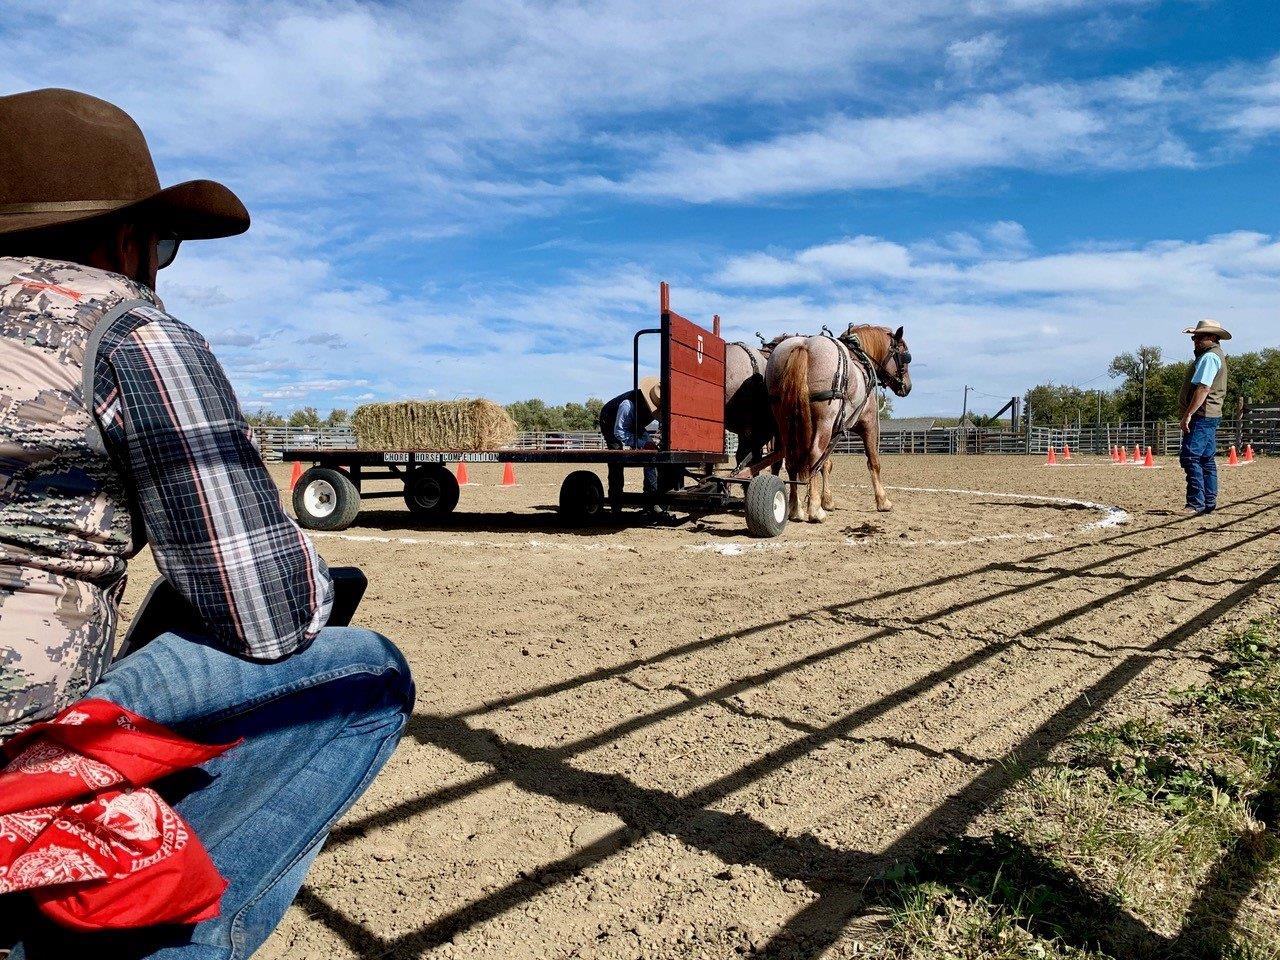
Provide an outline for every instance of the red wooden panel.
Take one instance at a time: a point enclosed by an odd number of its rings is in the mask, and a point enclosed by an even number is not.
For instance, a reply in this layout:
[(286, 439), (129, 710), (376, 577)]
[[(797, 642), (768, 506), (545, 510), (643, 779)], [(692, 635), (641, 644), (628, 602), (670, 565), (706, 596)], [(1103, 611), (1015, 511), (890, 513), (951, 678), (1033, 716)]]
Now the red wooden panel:
[(670, 419), (670, 428), (669, 449), (677, 451), (687, 451), (721, 453), (724, 449), (724, 432), (722, 423), (708, 421), (673, 415)]
[(706, 358), (723, 364), (725, 357), (725, 343), (721, 338), (675, 313), (669, 313), (670, 340), (674, 343), (679, 343), (692, 348)]
[(671, 379), (672, 383), (670, 408), (672, 415), (682, 415), (710, 421), (723, 422), (724, 385), (691, 378), (673, 371)]
[(665, 349), (667, 367), (664, 372), (668, 394), (663, 405), (667, 407), (666, 445), (669, 450), (695, 452), (724, 453), (723, 413), (724, 409), (725, 343), (719, 336), (670, 311), (664, 299), (664, 323), (667, 334)]
[(669, 347), (670, 367), (673, 374), (679, 374), (712, 383), (719, 383), (723, 388), (724, 378), (724, 362), (709, 357), (704, 353), (701, 364), (695, 349), (671, 340)]

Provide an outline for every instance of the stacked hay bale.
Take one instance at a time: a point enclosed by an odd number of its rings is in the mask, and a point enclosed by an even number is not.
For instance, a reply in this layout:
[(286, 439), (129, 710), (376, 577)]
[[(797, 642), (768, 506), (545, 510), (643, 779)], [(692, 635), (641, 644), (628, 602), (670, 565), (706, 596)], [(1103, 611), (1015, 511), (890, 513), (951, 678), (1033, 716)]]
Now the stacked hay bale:
[(355, 410), (351, 421), (360, 449), (428, 449), (470, 451), (496, 448), (512, 442), (517, 434), (517, 426), (505, 409), (487, 399), (460, 399), (449, 401), (411, 401), (365, 404)]

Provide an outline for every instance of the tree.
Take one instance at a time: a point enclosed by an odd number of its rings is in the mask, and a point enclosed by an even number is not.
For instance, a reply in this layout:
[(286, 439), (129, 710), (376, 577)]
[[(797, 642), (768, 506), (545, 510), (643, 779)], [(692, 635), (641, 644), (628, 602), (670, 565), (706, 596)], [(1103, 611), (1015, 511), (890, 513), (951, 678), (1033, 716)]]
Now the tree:
[(1024, 398), (1024, 403), (1034, 422), (1056, 427), (1071, 424), (1093, 424), (1098, 421), (1100, 404), (1103, 420), (1113, 419), (1116, 413), (1112, 395), (1100, 390), (1085, 390), (1073, 385), (1046, 383), (1029, 389)]
[(336, 426), (345, 424), (349, 422), (349, 413), (346, 409), (338, 408), (332, 408), (325, 420), (325, 426)]
[(604, 404), (602, 400), (592, 397), (584, 403), (571, 402), (557, 406), (549, 405), (537, 398), (510, 403), (506, 408), (521, 431), (557, 432), (562, 431), (589, 431), (597, 429), (599, 416)]
[(255, 428), (282, 427), (286, 425), (285, 418), (273, 411), (262, 407), (251, 413), (246, 414), (245, 418), (248, 423)]
[(314, 406), (307, 406), (294, 411), (290, 416), (288, 420), (288, 426), (293, 427), (319, 428), (322, 424), (318, 412)]

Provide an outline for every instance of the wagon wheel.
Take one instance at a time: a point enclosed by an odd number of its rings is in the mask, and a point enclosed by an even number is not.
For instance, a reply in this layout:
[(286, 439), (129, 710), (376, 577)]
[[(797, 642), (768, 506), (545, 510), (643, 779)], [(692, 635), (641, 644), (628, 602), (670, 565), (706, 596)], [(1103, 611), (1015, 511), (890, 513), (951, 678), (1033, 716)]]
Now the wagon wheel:
[(326, 467), (312, 467), (301, 475), (294, 487), (292, 500), (295, 513), (301, 526), (308, 529), (329, 531), (346, 529), (354, 521), (360, 509), (360, 494), (349, 476), (343, 471)]
[(770, 473), (762, 473), (751, 479), (747, 487), (745, 502), (745, 511), (748, 530), (753, 537), (776, 537), (785, 529), (788, 519), (787, 485), (778, 477)]
[(578, 470), (569, 474), (561, 486), (559, 501), (559, 512), (563, 520), (569, 525), (584, 525), (598, 520), (605, 515), (607, 503), (602, 482), (594, 472), (586, 470)]
[(460, 490), (456, 477), (444, 466), (432, 465), (414, 470), (405, 480), (405, 501), (409, 510), (417, 515), (425, 517), (437, 517), (446, 515), (454, 510), (459, 500)]

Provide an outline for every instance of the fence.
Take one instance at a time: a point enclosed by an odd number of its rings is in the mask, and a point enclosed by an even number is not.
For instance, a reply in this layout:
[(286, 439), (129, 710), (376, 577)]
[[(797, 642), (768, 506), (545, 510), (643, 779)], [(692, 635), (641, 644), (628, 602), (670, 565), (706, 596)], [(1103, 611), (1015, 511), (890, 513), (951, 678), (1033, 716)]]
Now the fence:
[[(1076, 453), (1106, 456), (1114, 446), (1152, 448), (1159, 455), (1177, 455), (1182, 437), (1178, 422), (1155, 422), (1146, 424), (1122, 423), (1093, 427), (1063, 429), (1037, 426), (1021, 430), (948, 427), (917, 431), (888, 431), (881, 433), (879, 449), (882, 454), (1025, 454), (1046, 455), (1050, 446), (1060, 452), (1066, 444)], [(1241, 449), (1250, 442), (1258, 453), (1280, 454), (1280, 404), (1248, 407), (1242, 419), (1224, 419), (1218, 434), (1219, 451), (1224, 454), (1232, 444)], [(281, 449), (288, 446), (334, 448), (357, 446), (350, 426), (310, 428), (286, 427), (259, 428), (254, 431), (266, 460), (279, 460)], [(563, 432), (521, 432), (509, 449), (601, 449), (604, 445), (601, 435), (594, 431), (567, 431)], [(863, 453), (861, 438), (848, 433), (837, 440), (834, 450), (839, 453)], [(726, 434), (726, 452), (734, 453), (738, 440), (732, 433)]]
[(1238, 444), (1251, 444), (1256, 452), (1263, 452), (1271, 454), (1280, 454), (1280, 405), (1268, 404), (1250, 405), (1246, 406), (1240, 425)]

